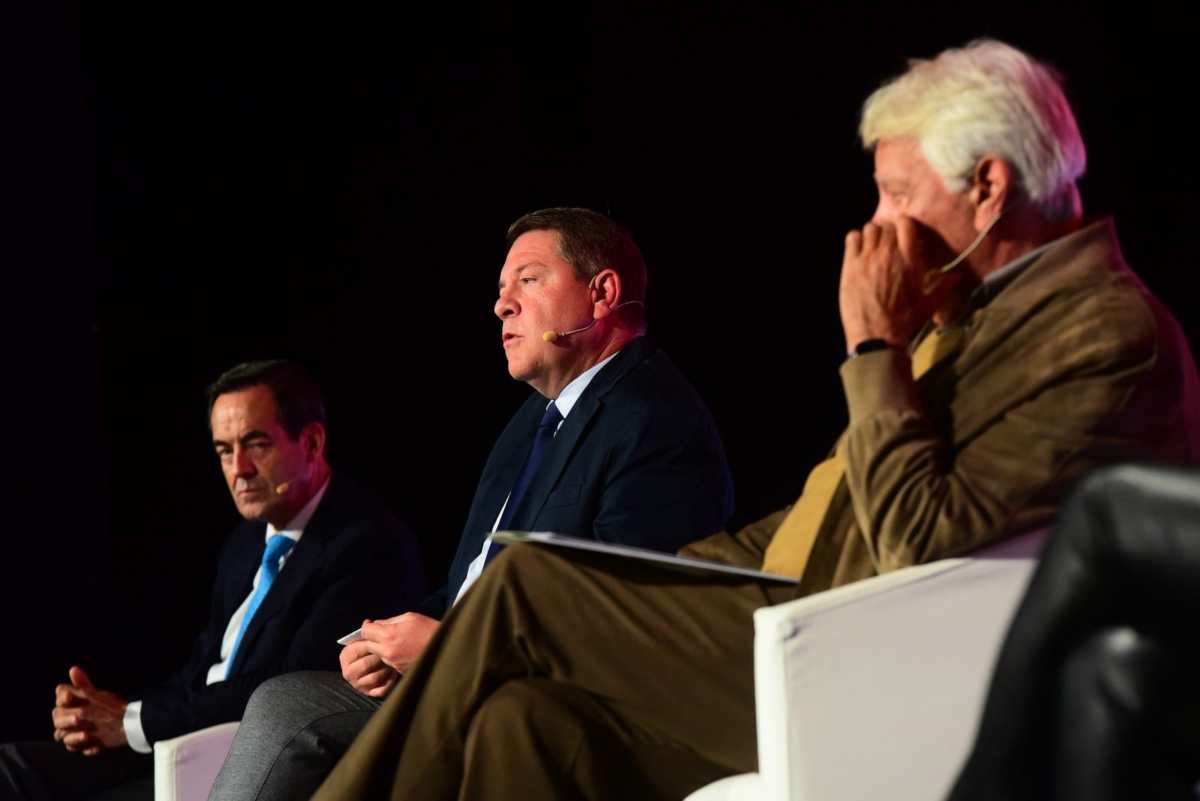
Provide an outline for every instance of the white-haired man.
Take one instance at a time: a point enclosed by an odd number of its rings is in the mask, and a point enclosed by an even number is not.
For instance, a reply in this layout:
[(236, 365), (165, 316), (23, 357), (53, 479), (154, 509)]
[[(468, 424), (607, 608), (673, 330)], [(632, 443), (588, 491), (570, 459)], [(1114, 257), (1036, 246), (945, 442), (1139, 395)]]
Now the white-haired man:
[(722, 533), (687, 547), (691, 553), (799, 577), (799, 589), (755, 581), (698, 578), (599, 555), (572, 557), (526, 545), (508, 550), (443, 625), (425, 653), (316, 795), (317, 801), (370, 797), (425, 799), (679, 798), (717, 776), (756, 769), (751, 614), (756, 608), (916, 563), (956, 555), (1048, 521), (1069, 485), (1098, 464), (1128, 458), (1194, 463), (1200, 455), (1200, 397), (1194, 364), (1178, 325), (1123, 264), (1110, 221), (1084, 226), (1076, 181), (1084, 169), (1084, 146), (1054, 74), (1013, 47), (985, 40), (919, 63), (872, 95), (864, 109), (861, 138), (874, 155), (880, 203), (871, 222), (846, 236), (839, 304), (849, 356), (841, 370), (851, 420), (829, 460), (814, 468), (797, 503), (732, 535)]

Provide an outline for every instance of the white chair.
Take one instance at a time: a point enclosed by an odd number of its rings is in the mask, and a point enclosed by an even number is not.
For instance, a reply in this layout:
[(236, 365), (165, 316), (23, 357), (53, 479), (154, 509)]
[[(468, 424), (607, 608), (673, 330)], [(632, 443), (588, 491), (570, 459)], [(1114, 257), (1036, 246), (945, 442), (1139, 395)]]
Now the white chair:
[(759, 772), (721, 779), (691, 794), (685, 801), (934, 801), (945, 796), (971, 746), (998, 651), (1046, 536), (1038, 531), (971, 555), (905, 569), (755, 612), (755, 678)]
[(212, 786), (230, 748), (239, 724), (233, 721), (154, 743), (154, 775), (155, 801), (206, 801)]

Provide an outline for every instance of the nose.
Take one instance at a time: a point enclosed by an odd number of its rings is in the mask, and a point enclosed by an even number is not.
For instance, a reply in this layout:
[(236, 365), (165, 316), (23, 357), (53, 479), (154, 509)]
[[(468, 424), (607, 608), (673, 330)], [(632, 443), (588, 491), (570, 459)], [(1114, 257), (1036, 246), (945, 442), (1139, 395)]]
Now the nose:
[(509, 291), (502, 289), (494, 306), (494, 312), (497, 317), (502, 320), (518, 313), (519, 307), (512, 295)]
[(257, 469), (255, 464), (246, 450), (238, 446), (234, 446), (233, 461), (236, 476), (248, 478), (257, 474)]
[(879, 198), (876, 208), (870, 222), (878, 224), (893, 221), (895, 214), (895, 210), (892, 204), (888, 202), (882, 194)]

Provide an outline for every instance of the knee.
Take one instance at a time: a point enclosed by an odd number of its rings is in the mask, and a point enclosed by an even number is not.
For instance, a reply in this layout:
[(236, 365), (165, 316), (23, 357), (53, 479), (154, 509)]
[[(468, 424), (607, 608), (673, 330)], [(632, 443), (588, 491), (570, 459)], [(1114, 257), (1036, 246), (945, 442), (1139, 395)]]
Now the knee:
[(477, 712), (471, 726), (472, 734), (483, 742), (502, 742), (519, 732), (537, 741), (561, 741), (572, 727), (578, 728), (580, 722), (568, 704), (562, 703), (545, 685), (547, 680), (541, 679), (509, 680), (491, 694)]
[(549, 549), (532, 545), (520, 544), (507, 547), (487, 566), (480, 578), (479, 585), (495, 588), (517, 586), (528, 587), (536, 584), (537, 577), (545, 573), (554, 559), (562, 559), (557, 554), (549, 553)]
[(300, 671), (280, 675), (266, 680), (255, 689), (248, 702), (243, 717), (243, 722), (255, 718), (273, 718), (278, 715), (279, 709), (293, 703), (297, 699), (312, 691), (315, 684), (324, 679), (326, 673), (319, 671)]

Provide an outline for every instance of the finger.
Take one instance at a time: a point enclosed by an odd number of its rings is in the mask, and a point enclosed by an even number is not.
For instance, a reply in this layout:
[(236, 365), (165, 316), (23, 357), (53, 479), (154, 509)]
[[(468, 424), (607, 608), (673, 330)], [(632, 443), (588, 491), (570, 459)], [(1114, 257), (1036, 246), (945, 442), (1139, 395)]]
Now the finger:
[(362, 628), (363, 639), (358, 642), (377, 642), (390, 636), (392, 632), (392, 625), (387, 623), (369, 621), (365, 621)]
[(383, 685), (389, 680), (392, 673), (391, 669), (384, 666), (381, 669), (365, 674), (358, 679), (354, 684), (355, 688), (365, 692), (370, 689)]
[(62, 742), (68, 749), (73, 751), (97, 745), (93, 734), (89, 732), (75, 731), (66, 734)]
[(880, 236), (880, 227), (873, 223), (867, 223), (862, 230), (863, 250), (872, 251), (878, 247)]
[(52, 712), (52, 719), (56, 729), (77, 729), (83, 726), (86, 721), (81, 710), (56, 707)]
[(95, 687), (87, 673), (80, 666), (72, 666), (69, 670), (69, 674), (71, 682), (77, 688), (94, 691)]
[(879, 231), (879, 238), (878, 243), (880, 247), (889, 247), (894, 246), (897, 240), (897, 232), (895, 227), (891, 222), (877, 223)]
[(382, 697), (388, 694), (396, 682), (395, 677), (382, 685), (373, 688), (367, 691), (366, 695), (377, 698)]
[(368, 653), (363, 657), (356, 660), (343, 668), (343, 677), (348, 681), (352, 683), (360, 681), (362, 677), (370, 673), (377, 671), (384, 666), (382, 661), (377, 655)]
[(861, 253), (862, 247), (862, 233), (858, 230), (852, 230), (846, 234), (844, 252), (846, 257), (856, 257)]
[(895, 218), (893, 222), (894, 233), (899, 251), (904, 262), (909, 265), (916, 265), (918, 245), (917, 239), (918, 235), (916, 224), (911, 217), (902, 215)]
[(69, 684), (58, 684), (55, 689), (55, 695), (56, 705), (61, 706), (80, 706), (86, 699), (83, 693), (77, 688)]
[(100, 746), (92, 746), (82, 750), (82, 754), (87, 757), (94, 757), (101, 753), (102, 749)]

